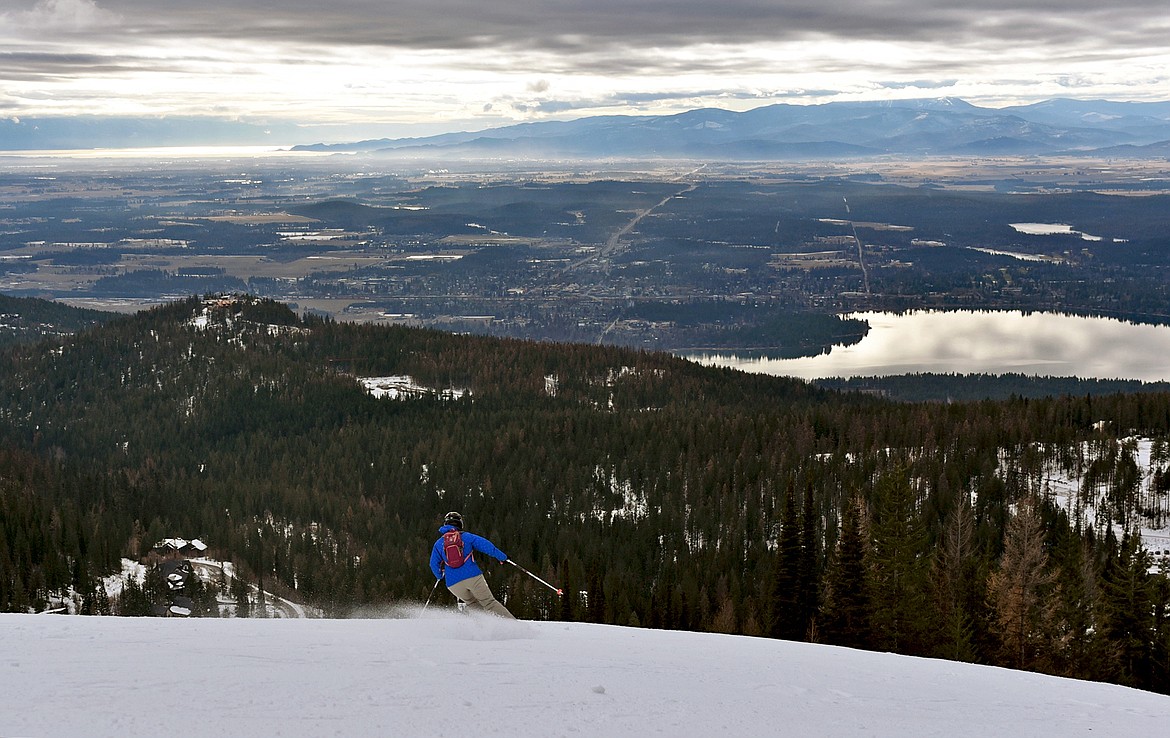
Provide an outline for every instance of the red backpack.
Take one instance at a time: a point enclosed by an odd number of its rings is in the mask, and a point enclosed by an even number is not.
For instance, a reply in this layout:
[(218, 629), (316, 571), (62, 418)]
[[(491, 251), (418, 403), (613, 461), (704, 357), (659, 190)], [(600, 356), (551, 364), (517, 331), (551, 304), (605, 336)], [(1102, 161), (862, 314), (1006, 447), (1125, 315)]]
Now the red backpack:
[(447, 532), (443, 536), (443, 560), (445, 565), (450, 569), (458, 568), (462, 566), (472, 557), (470, 553), (465, 554), (460, 530), (452, 530)]

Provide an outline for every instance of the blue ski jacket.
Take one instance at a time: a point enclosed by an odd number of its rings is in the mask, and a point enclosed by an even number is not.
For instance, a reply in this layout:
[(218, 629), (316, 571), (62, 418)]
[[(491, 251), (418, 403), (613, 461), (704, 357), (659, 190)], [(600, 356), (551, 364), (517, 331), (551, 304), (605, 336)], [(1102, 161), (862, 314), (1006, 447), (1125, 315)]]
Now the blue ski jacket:
[(444, 525), (439, 528), (440, 538), (434, 543), (430, 560), (430, 567), (436, 579), (444, 578), (447, 586), (481, 574), (482, 572), (475, 561), (471, 551), (478, 551), (492, 556), (503, 562), (509, 557), (486, 538), (467, 532), (462, 532), (462, 538), (466, 560), (462, 566), (455, 568), (448, 568), (443, 565), (442, 540), (442, 535), (457, 528), (453, 526)]

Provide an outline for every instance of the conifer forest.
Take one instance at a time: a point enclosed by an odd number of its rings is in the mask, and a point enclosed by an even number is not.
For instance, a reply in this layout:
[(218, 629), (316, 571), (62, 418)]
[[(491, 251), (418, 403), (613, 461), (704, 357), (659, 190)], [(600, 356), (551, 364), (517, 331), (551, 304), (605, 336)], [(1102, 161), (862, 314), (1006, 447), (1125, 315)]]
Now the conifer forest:
[[(620, 348), (449, 334), (416, 328), (353, 324), (300, 315), (273, 300), (231, 296), (190, 298), (41, 340), (9, 344), (0, 358), (0, 610), (42, 611), (55, 592), (77, 592), (85, 612), (134, 614), (150, 596), (151, 581), (111, 602), (98, 583), (169, 535), (199, 536), (215, 555), (267, 589), (339, 617), (427, 598), (435, 582), (426, 563), (445, 511), (460, 510), (471, 531), (488, 537), (517, 562), (565, 590), (564, 598), (494, 561), (480, 561), (494, 591), (518, 617), (747, 634), (992, 664), (1170, 692), (1170, 588), (1159, 552), (1141, 544), (1140, 529), (1164, 527), (1170, 490), (1170, 393), (1074, 395), (963, 402), (902, 402), (785, 379), (705, 367), (665, 354)], [(409, 376), (413, 392), (377, 397), (362, 379)], [(1078, 480), (1064, 497), (1051, 484), (1056, 478)]]

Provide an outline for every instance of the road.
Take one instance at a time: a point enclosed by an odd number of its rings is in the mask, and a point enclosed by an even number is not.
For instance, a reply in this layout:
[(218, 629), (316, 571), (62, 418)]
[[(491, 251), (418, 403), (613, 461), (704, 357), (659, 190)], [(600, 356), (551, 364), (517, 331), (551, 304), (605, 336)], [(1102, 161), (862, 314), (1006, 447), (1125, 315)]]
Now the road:
[[(643, 219), (672, 200), (693, 191), (698, 187), (698, 182), (693, 182), (683, 189), (664, 198), (656, 204), (646, 209), (635, 211), (635, 215), (632, 220), (608, 238), (605, 244), (600, 250), (581, 259), (569, 265), (562, 270), (561, 275), (567, 274), (590, 262), (609, 257), (619, 249), (623, 238), (636, 228)], [(675, 179), (681, 181), (694, 176), (707, 165), (703, 164), (688, 172)]]
[[(850, 218), (849, 222), (857, 248), (859, 265), (862, 272), (864, 289), (865, 294), (870, 295), (871, 293), (868, 271), (864, 258), (862, 243), (857, 233), (855, 224)], [(847, 199), (843, 197), (846, 213), (851, 216), (851, 211), (848, 204)]]
[[(698, 187), (698, 183), (692, 183), (683, 189), (667, 196), (653, 206), (635, 212), (635, 217), (619, 230), (610, 236), (605, 245), (598, 251), (568, 266), (562, 271), (562, 275), (569, 273), (587, 263), (610, 258), (614, 254), (621, 248), (623, 238), (633, 231), (643, 219), (672, 200), (694, 191)], [(614, 328), (621, 318), (620, 314), (601, 331), (597, 339), (597, 344), (601, 344), (608, 333)], [(684, 176), (692, 175), (701, 170), (701, 166)], [(593, 298), (589, 290), (583, 296)]]
[[(264, 616), (274, 618), (306, 618), (310, 616), (307, 610), (304, 606), (266, 591), (263, 596), (267, 612)], [(231, 567), (225, 568), (222, 562), (210, 559), (194, 559), (190, 562), (195, 568), (202, 571), (200, 578), (209, 583), (217, 586), (222, 572), (229, 581), (235, 576)], [(249, 591), (255, 599), (259, 601), (260, 589), (256, 585), (248, 584)], [(235, 599), (221, 598), (218, 603), (222, 606), (236, 606)]]

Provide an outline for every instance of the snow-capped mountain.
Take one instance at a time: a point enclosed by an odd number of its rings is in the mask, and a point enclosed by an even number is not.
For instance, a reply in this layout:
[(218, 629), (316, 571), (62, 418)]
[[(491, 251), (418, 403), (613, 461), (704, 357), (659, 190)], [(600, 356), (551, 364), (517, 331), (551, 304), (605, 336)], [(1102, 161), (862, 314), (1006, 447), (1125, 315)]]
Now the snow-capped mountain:
[(603, 116), (519, 124), (477, 132), (455, 133), (416, 139), (383, 139), (346, 144), (300, 146), (300, 150), (367, 152), (425, 157), (436, 156), (684, 157), (722, 159), (824, 158), (890, 154), (907, 155), (950, 155), (1039, 154), (1063, 152), (1089, 153), (1098, 149), (1126, 145), (1138, 147), (1170, 140), (1170, 104), (1056, 100), (1035, 105), (1000, 109), (980, 107), (955, 98), (839, 103), (812, 105), (776, 104), (742, 112), (705, 108), (664, 116)]

